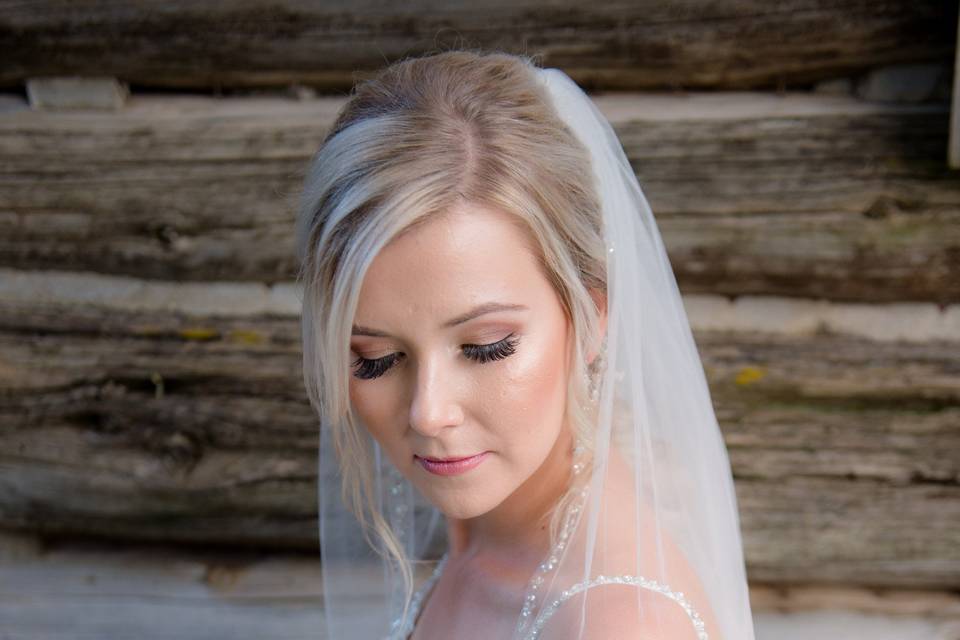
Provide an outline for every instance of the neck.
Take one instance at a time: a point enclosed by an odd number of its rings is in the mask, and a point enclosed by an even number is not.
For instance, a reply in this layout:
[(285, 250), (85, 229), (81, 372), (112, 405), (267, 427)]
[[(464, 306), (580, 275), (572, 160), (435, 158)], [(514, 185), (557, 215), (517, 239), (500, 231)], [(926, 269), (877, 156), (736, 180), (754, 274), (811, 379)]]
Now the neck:
[(552, 508), (559, 500), (571, 482), (572, 453), (573, 439), (569, 428), (564, 428), (546, 459), (533, 475), (497, 507), (481, 516), (464, 520), (448, 519), (448, 530), (451, 555), (472, 554), (494, 551), (499, 554), (508, 552), (510, 556), (530, 552), (537, 556), (549, 547), (549, 522)]

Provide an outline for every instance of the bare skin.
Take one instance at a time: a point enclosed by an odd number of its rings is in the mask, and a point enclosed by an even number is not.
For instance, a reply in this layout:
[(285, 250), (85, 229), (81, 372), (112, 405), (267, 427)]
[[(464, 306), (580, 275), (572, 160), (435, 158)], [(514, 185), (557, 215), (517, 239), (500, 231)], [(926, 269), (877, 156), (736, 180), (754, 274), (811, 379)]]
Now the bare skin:
[[(520, 516), (514, 527), (518, 537), (493, 540), (474, 530), (469, 520), (448, 519), (449, 558), (446, 566), (427, 599), (412, 636), (412, 640), (431, 640), (445, 638), (510, 638), (515, 626), (528, 581), (549, 548), (548, 524), (544, 521), (535, 527), (534, 517)], [(544, 504), (527, 501), (531, 513), (546, 513), (547, 505), (555, 502), (559, 495), (552, 495), (569, 481), (571, 439), (566, 433), (561, 435), (542, 472), (531, 478), (530, 487), (523, 487), (507, 500), (523, 501), (537, 486), (553, 488), (551, 492), (541, 492)], [(564, 479), (562, 486), (544, 479), (550, 472)], [(553, 461), (563, 461), (558, 470)]]

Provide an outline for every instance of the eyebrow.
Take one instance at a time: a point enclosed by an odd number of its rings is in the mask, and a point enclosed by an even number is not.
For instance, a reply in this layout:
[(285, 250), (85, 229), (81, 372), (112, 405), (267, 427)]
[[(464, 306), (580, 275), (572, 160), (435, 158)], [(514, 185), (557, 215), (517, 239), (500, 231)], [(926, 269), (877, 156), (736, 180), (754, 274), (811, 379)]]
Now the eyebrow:
[[(488, 302), (477, 306), (469, 311), (453, 318), (442, 324), (441, 328), (447, 329), (469, 321), (483, 315), (495, 312), (504, 311), (511, 311), (528, 310), (527, 306), (520, 304), (513, 304), (494, 302)], [(352, 335), (357, 336), (384, 337), (393, 337), (388, 334), (379, 330), (357, 325), (352, 326)]]

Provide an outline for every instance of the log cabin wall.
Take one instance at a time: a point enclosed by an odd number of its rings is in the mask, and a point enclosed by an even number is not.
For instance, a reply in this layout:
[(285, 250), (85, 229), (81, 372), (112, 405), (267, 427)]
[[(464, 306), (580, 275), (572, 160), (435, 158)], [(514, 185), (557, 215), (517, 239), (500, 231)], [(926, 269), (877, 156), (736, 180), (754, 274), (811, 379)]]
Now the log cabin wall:
[(960, 232), (960, 175), (946, 161), (958, 16), (956, 2), (704, 2), (543, 2), (386, 5), (373, 2), (83, 2), (0, 3), (0, 338), (0, 637), (316, 638), (320, 623), (316, 512), (316, 423), (302, 387), (292, 231), (296, 198), (307, 163), (356, 78), (402, 56), (462, 46), (535, 54), (543, 66), (561, 67), (590, 91), (617, 131), (656, 215), (690, 316), (733, 467), (759, 639), (780, 637), (774, 611), (844, 610), (890, 616), (923, 613), (929, 639), (952, 637), (960, 618)]

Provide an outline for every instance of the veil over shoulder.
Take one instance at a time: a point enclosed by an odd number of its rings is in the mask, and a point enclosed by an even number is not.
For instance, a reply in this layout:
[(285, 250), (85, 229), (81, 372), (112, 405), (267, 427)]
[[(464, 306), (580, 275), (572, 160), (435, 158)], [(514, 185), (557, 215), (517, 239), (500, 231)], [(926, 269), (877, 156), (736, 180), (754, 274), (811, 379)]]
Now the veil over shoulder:
[[(607, 274), (607, 322), (603, 348), (596, 367), (593, 434), (576, 444), (573, 499), (564, 506), (560, 535), (530, 579), (524, 599), (516, 604), (513, 640), (600, 640), (599, 630), (632, 634), (609, 637), (694, 638), (701, 640), (753, 640), (754, 636), (733, 477), (702, 365), (667, 254), (651, 210), (615, 132), (590, 98), (561, 70), (531, 68), (560, 119), (589, 151), (592, 173), (602, 202)], [(338, 462), (327, 430), (321, 424), (319, 518), (327, 638), (333, 640), (371, 638), (408, 639), (421, 601), (409, 601), (402, 574), (385, 555), (372, 550), (363, 528), (345, 507), (338, 480)], [(445, 518), (398, 473), (371, 438), (379, 509), (409, 557), (422, 568), (419, 585), (429, 587), (430, 563), (443, 553)]]

